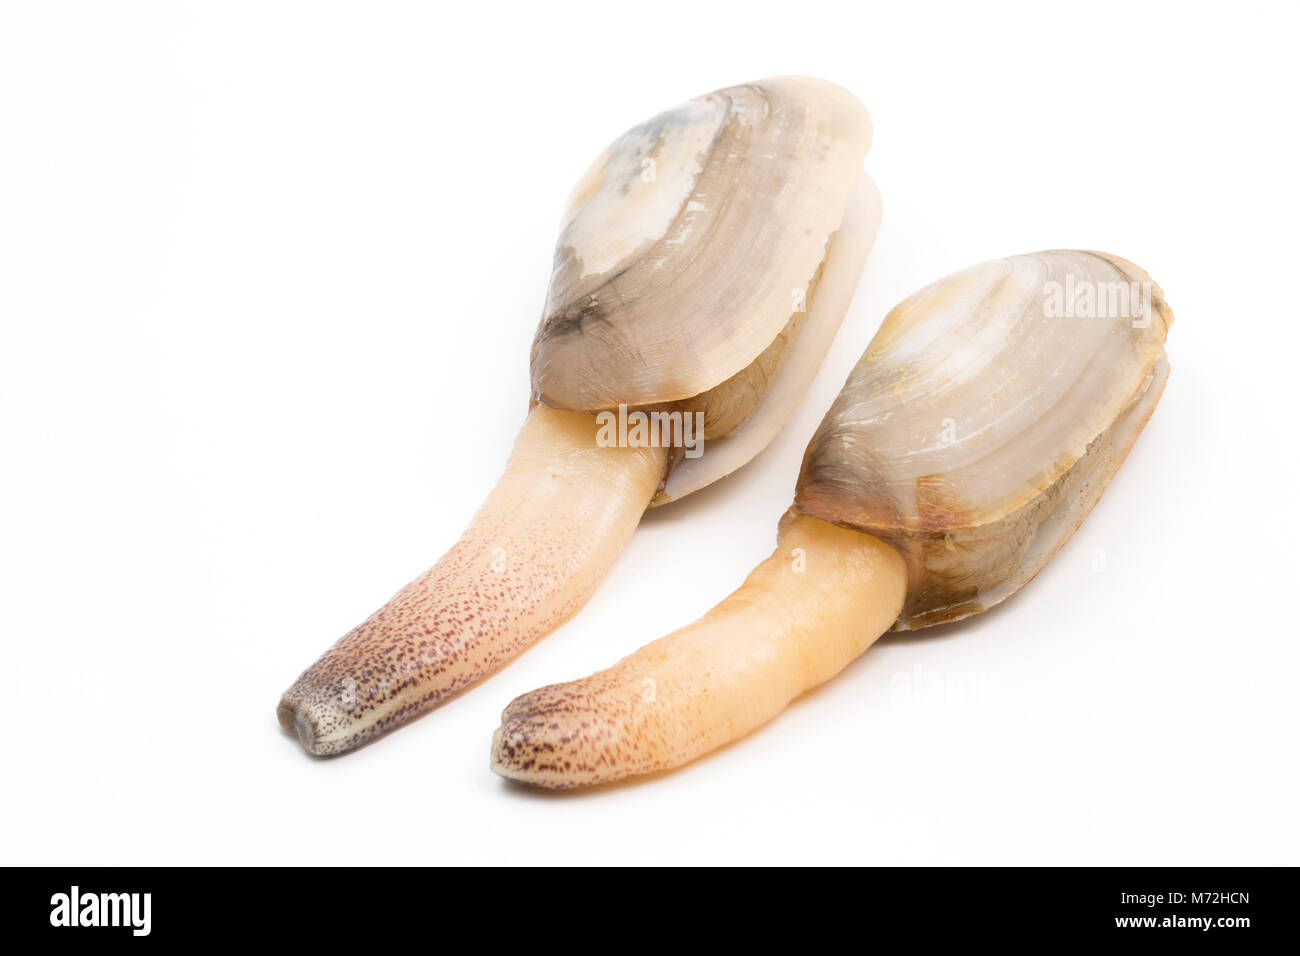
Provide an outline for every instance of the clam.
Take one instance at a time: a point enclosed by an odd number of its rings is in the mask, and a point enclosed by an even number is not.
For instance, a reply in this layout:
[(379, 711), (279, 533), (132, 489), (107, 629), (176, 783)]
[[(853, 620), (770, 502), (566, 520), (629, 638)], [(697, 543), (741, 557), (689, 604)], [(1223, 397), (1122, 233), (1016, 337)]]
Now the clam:
[(1006, 599), (1037, 573), (1084, 519), (1129, 451), (1160, 398), (1169, 370), (1163, 347), (1172, 315), (1159, 289), (1139, 267), (1112, 255), (1078, 251), (1050, 251), (991, 261), (935, 282), (891, 310), (807, 447), (792, 506), (780, 522), (777, 548), (734, 593), (696, 622), (640, 649), (605, 672), (521, 695), (506, 708), (492, 744), (492, 766), (501, 775), (538, 786), (564, 789), (679, 766), (755, 729), (806, 690), (832, 677), (889, 629), (920, 628), (978, 613)]
[(813, 377), (846, 311), (879, 224), (880, 198), (861, 168), (870, 140), (870, 117), (852, 94), (821, 80), (784, 77), (721, 90), (665, 112), (619, 137), (582, 176), (565, 209), (546, 304), (532, 347), (530, 408), (502, 477), (463, 535), (436, 564), (323, 654), (282, 697), (277, 716), (314, 755), (342, 754), (430, 709), (493, 672), (581, 608), (649, 506), (680, 498), (745, 464), (774, 437)]

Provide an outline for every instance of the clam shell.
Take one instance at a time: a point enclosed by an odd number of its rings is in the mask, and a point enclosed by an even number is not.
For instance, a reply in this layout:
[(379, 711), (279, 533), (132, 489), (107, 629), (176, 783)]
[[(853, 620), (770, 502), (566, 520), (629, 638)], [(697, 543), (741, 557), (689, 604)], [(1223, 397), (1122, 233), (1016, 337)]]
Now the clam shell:
[[(559, 240), (545, 309), (533, 345), (531, 372), (533, 399), (561, 408), (587, 412), (676, 402), (701, 396), (745, 370), (776, 342), (796, 311), (796, 295), (815, 277), (860, 180), (862, 160), (870, 143), (870, 118), (853, 95), (827, 82), (799, 77), (782, 77), (721, 90), (674, 108), (627, 132), (607, 149), (573, 190)], [(724, 417), (731, 426), (745, 418), (762, 397), (760, 391), (747, 399), (751, 407), (729, 407)]]
[[(700, 457), (683, 459), (674, 467), (653, 504), (658, 506), (680, 498), (714, 482), (749, 462), (776, 437), (809, 387), (821, 365), (848, 308), (879, 229), (882, 199), (873, 181), (865, 173), (840, 227), (832, 237), (823, 267), (807, 299), (806, 310), (796, 334), (786, 346), (778, 364), (754, 385), (762, 396), (739, 423), (717, 435), (718, 430), (706, 424), (708, 440)], [(756, 369), (757, 361), (747, 368)]]
[(1087, 515), (1149, 417), (1169, 375), (1162, 345), (1173, 317), (1159, 288), (1139, 266), (1106, 253), (1060, 250), (995, 260), (939, 280), (892, 309), (814, 436), (804, 457), (793, 510), (875, 535), (896, 544), (910, 563), (909, 594), (896, 629), (910, 629), (960, 618), (995, 605), (1031, 579)]

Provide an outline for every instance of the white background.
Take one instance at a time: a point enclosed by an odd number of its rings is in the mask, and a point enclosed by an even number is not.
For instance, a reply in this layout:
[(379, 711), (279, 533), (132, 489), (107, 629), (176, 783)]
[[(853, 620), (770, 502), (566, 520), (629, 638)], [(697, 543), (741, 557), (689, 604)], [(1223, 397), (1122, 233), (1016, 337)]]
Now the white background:
[[(1191, 4), (690, 3), (643, 4), (6, 4), (0, 14), (0, 694), (5, 716), (0, 861), (51, 864), (222, 863), (1299, 863), (1297, 749), (1297, 261), (1296, 8), (1237, 3), (1220, 16)], [(651, 114), (714, 88), (788, 71), (820, 75), (853, 89), (872, 111), (877, 135), (867, 163), (885, 198), (884, 226), (855, 301), (821, 374), (782, 437), (745, 471), (679, 505), (650, 514), (588, 608), (498, 676), (405, 729), (342, 760), (312, 760), (276, 725), (273, 705), (298, 672), (452, 543), (497, 475), (526, 409), (528, 348), (541, 306), (560, 207), (573, 181), (610, 139)], [(1140, 262), (1163, 287), (1178, 319), (1168, 344), (1174, 375), (1154, 418), (1093, 515), (1040, 577), (1006, 606), (967, 623), (882, 642), (833, 681), (748, 738), (673, 775), (571, 796), (530, 793), (490, 774), (487, 746), (501, 708), (519, 692), (591, 672), (706, 611), (770, 551), (806, 441), (889, 306), (924, 283), (986, 258), (1059, 246), (1103, 248)]]

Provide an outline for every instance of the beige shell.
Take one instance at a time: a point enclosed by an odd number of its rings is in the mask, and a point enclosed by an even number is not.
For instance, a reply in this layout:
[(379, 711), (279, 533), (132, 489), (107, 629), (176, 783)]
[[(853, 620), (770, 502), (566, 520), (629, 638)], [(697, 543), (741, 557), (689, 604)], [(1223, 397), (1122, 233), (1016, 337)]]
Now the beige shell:
[[(774, 345), (782, 350), (772, 368), (764, 368), (764, 360), (774, 347), (736, 376), (688, 406), (703, 407), (707, 440), (702, 456), (678, 460), (653, 503), (655, 507), (681, 498), (742, 467), (775, 438), (815, 377), (849, 307), (879, 227), (882, 201), (874, 183), (864, 173), (860, 185), (828, 247), (827, 255), (806, 297), (806, 311), (792, 320)], [(729, 408), (716, 400), (716, 393), (744, 380), (746, 388), (733, 390)], [(732, 412), (736, 422), (724, 422), (721, 429), (713, 421), (719, 407)]]
[(534, 399), (560, 408), (587, 412), (699, 400), (710, 417), (709, 437), (720, 437), (746, 419), (762, 399), (765, 384), (788, 351), (781, 334), (797, 335), (800, 298), (814, 283), (862, 177), (862, 161), (870, 142), (870, 119), (853, 95), (823, 80), (783, 77), (725, 89), (690, 101), (627, 132), (606, 150), (576, 187), (565, 214), (545, 310), (533, 344), (531, 374)]
[(1032, 578), (1082, 521), (1129, 450), (1161, 395), (1169, 369), (1162, 348), (1173, 317), (1160, 290), (1142, 269), (1113, 255), (1079, 251), (1050, 251), (991, 261), (937, 281), (891, 310), (807, 448), (793, 510), (878, 536), (898, 546), (909, 562), (909, 594), (896, 629), (912, 629), (963, 617), (996, 605)]

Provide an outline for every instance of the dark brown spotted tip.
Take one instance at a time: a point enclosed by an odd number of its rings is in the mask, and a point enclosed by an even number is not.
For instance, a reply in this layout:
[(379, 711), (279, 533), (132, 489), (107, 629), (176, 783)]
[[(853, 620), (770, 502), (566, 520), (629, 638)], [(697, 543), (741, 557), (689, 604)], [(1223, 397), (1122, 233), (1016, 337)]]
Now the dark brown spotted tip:
[(304, 749), (311, 753), (315, 753), (314, 749), (316, 734), (312, 723), (304, 716), (297, 713), (292, 707), (287, 705), (282, 701), (277, 708), (276, 714), (281, 727), (294, 732)]
[(283, 695), (277, 707), (276, 715), (281, 727), (294, 733), (305, 750), (315, 756), (333, 756), (349, 752), (379, 734), (379, 730), (367, 726), (355, 727), (351, 726), (344, 708), (306, 687), (301, 679)]

